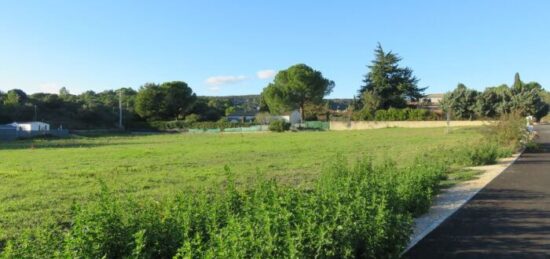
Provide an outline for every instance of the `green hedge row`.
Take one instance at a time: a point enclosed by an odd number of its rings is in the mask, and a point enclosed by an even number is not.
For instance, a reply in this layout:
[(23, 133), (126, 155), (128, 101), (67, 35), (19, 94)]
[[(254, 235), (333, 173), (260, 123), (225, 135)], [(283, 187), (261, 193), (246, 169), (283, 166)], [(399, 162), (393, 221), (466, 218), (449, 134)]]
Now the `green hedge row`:
[(245, 127), (249, 127), (258, 124), (252, 123), (233, 122), (223, 121), (207, 121), (197, 122), (175, 121), (153, 121), (148, 123), (150, 126), (158, 130), (184, 129), (221, 129), (230, 128)]
[(424, 109), (418, 109), (406, 108), (402, 109), (390, 108), (386, 110), (378, 110), (374, 112), (363, 110), (357, 112), (353, 114), (353, 120), (366, 120), (389, 121), (413, 121), (432, 120), (436, 120), (437, 116), (432, 112), (428, 110)]

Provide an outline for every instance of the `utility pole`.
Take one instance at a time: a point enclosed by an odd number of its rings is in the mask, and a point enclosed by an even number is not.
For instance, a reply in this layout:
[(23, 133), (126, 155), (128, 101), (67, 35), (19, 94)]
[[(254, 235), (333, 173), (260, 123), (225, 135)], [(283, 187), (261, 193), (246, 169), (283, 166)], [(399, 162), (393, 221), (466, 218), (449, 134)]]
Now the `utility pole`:
[(448, 108), (447, 111), (446, 115), (447, 127), (447, 131), (446, 129), (447, 133), (446, 131), (447, 134), (450, 133), (450, 116), (451, 118), (450, 108)]
[(122, 129), (123, 129), (122, 120), (122, 91), (119, 91), (119, 128)]
[(34, 117), (33, 121), (37, 121), (37, 107), (35, 103), (34, 108)]

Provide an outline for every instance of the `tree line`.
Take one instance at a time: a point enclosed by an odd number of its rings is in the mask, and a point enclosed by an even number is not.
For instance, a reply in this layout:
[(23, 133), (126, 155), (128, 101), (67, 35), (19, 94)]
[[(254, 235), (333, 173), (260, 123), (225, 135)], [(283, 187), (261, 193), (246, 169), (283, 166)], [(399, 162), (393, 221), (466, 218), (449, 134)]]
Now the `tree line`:
[(446, 94), (441, 103), (444, 110), (450, 112), (455, 119), (471, 119), (496, 118), (512, 112), (517, 112), (523, 116), (533, 116), (538, 119), (543, 117), (549, 112), (550, 94), (542, 88), (540, 84), (536, 82), (525, 83), (520, 79), (520, 75), (516, 72), (513, 85), (511, 86), (504, 84), (492, 87), (488, 87), (482, 92), (471, 89), (463, 84), (459, 84), (454, 90)]
[[(305, 64), (297, 64), (277, 73), (273, 81), (266, 86), (258, 98), (251, 97), (242, 102), (235, 102), (230, 98), (197, 96), (186, 82), (180, 81), (165, 82), (160, 84), (146, 83), (137, 91), (130, 88), (123, 88), (99, 92), (89, 91), (76, 95), (70, 93), (63, 87), (58, 94), (40, 93), (29, 95), (19, 89), (14, 89), (4, 93), (0, 91), (0, 123), (29, 120), (41, 120), (49, 122), (55, 127), (62, 126), (73, 129), (106, 128), (116, 127), (119, 113), (119, 101), (122, 100), (123, 122), (127, 128), (143, 128), (156, 121), (213, 121), (224, 120), (225, 116), (237, 112), (267, 112), (278, 114), (298, 109), (304, 119), (315, 119), (319, 114), (330, 113), (330, 105), (325, 98), (335, 88), (335, 82), (323, 76), (321, 72)], [(421, 114), (409, 110), (415, 109), (425, 96), (426, 87), (418, 87), (419, 79), (414, 76), (412, 68), (400, 66), (401, 57), (392, 51), (386, 52), (379, 43), (374, 51), (374, 58), (368, 68), (358, 92), (347, 111), (354, 120), (370, 120), (383, 118), (404, 117), (398, 114)], [(548, 113), (549, 94), (537, 82), (523, 83), (517, 74), (514, 83), (511, 87), (504, 85), (486, 88), (482, 93), (460, 84), (451, 92), (446, 94), (441, 105), (444, 111), (450, 111), (455, 119), (494, 118), (513, 111), (518, 111), (523, 115), (532, 115), (540, 119)], [(430, 116), (424, 115), (407, 116), (413, 118)], [(405, 111), (395, 111), (405, 108), (409, 109)]]
[(119, 101), (122, 100), (123, 125), (128, 128), (150, 128), (152, 121), (166, 121), (186, 118), (198, 121), (217, 121), (229, 114), (236, 111), (255, 109), (259, 104), (259, 97), (217, 97), (197, 96), (185, 82), (176, 81), (159, 84), (147, 83), (137, 91), (131, 88), (123, 88), (99, 92), (87, 91), (80, 94), (71, 94), (66, 88), (62, 88), (57, 94), (51, 93), (42, 93), (28, 94), (19, 89), (15, 89), (0, 93), (0, 124), (16, 121), (25, 121), (38, 120), (50, 123), (53, 128), (85, 129), (114, 128), (118, 126), (119, 112)]

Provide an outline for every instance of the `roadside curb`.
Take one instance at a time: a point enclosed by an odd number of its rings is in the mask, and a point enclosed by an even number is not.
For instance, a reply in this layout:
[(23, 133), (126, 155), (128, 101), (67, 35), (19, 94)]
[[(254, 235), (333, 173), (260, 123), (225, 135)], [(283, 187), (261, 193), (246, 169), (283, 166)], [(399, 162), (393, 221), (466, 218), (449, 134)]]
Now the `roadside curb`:
[(508, 158), (500, 159), (498, 164), (474, 167), (469, 167), (469, 169), (483, 170), (484, 172), (476, 179), (460, 183), (446, 190), (436, 196), (428, 212), (419, 217), (414, 219), (414, 230), (409, 242), (405, 250), (399, 255), (402, 256), (420, 241), (473, 198), (479, 191), (483, 189), (518, 159), (523, 153), (525, 149)]

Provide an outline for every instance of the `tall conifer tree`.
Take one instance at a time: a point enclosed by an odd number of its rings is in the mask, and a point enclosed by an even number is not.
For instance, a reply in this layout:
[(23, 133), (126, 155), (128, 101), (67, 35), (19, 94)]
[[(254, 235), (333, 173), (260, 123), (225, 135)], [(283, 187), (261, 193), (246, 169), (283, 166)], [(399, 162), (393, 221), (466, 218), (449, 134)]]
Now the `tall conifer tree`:
[(380, 98), (380, 109), (386, 109), (391, 107), (400, 108), (406, 107), (407, 100), (417, 101), (424, 96), (423, 91), (427, 88), (419, 88), (417, 84), (419, 80), (414, 76), (412, 69), (405, 67), (400, 67), (398, 63), (402, 60), (400, 57), (390, 51), (386, 53), (379, 43), (375, 51), (375, 58), (368, 67), (370, 71), (365, 75), (364, 82), (359, 91), (360, 96), (367, 92)]

